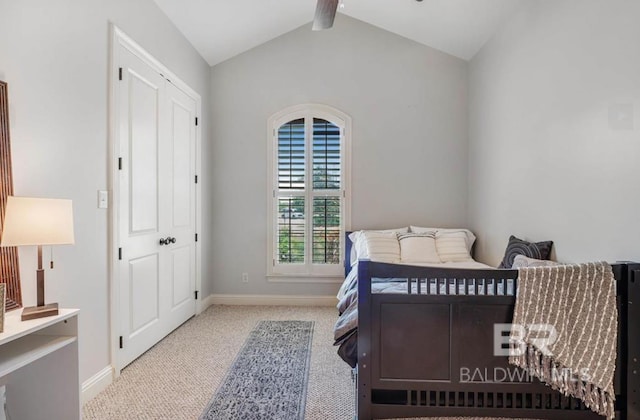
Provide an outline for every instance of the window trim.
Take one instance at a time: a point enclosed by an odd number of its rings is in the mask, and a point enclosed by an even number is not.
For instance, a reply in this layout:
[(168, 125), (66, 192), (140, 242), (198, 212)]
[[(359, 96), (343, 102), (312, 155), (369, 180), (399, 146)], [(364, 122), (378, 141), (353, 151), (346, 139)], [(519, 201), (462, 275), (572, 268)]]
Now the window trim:
[[(343, 276), (344, 246), (344, 232), (349, 230), (351, 225), (351, 117), (339, 110), (330, 106), (321, 104), (300, 104), (285, 109), (274, 114), (268, 119), (267, 134), (268, 141), (267, 186), (267, 225), (268, 229), (267, 240), (267, 281), (283, 281), (287, 282), (306, 281), (310, 278), (315, 278), (322, 282), (334, 282), (329, 279)], [(304, 264), (277, 264), (275, 255), (277, 232), (277, 225), (276, 216), (278, 212), (277, 204), (278, 192), (277, 188), (278, 184), (276, 171), (277, 163), (277, 149), (278, 129), (281, 125), (299, 118), (311, 119), (321, 118), (331, 122), (340, 128), (342, 133), (341, 150), (341, 161), (343, 208), (341, 209), (342, 223), (340, 234), (340, 263), (327, 265), (308, 262)], [(311, 151), (307, 147), (307, 162)], [(309, 246), (308, 234), (304, 242)], [(308, 139), (309, 133), (305, 133), (305, 139)], [(304, 197), (310, 194), (305, 190)]]

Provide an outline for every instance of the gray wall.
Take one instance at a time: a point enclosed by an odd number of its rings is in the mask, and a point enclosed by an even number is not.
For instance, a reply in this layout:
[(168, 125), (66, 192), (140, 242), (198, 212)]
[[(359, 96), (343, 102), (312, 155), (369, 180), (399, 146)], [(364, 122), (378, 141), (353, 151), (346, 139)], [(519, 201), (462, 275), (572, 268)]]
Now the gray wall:
[[(532, 240), (554, 239), (558, 260), (576, 262), (590, 260), (640, 259), (640, 248), (637, 242), (640, 232), (640, 192), (638, 171), (640, 154), (640, 55), (638, 51), (640, 2), (633, 0), (557, 0), (531, 2), (492, 39), (469, 64), (469, 222), (479, 238), (478, 251), (479, 258), (494, 265), (500, 261), (509, 235), (514, 234)], [(632, 127), (627, 127), (622, 113), (632, 107)]]
[[(302, 103), (321, 103), (336, 107), (353, 117), (352, 178), (352, 228), (377, 228), (416, 224), (450, 226), (466, 226), (467, 202), (467, 133), (466, 62), (351, 18), (338, 14), (334, 29), (315, 33), (306, 25), (214, 67), (212, 73), (213, 148), (212, 167), (214, 200), (213, 215), (213, 234), (214, 294), (334, 294), (338, 284), (292, 284), (270, 283), (265, 279), (267, 234), (267, 122), (270, 115), (289, 106)], [(249, 272), (249, 284), (241, 283), (241, 272)]]
[[(151, 0), (20, 0), (0, 0), (0, 79), (9, 82), (9, 91), (14, 183), (16, 195), (68, 198), (74, 199), (76, 245), (55, 247), (56, 268), (46, 272), (46, 299), (50, 302), (59, 302), (62, 307), (80, 307), (80, 375), (82, 382), (109, 365), (109, 324), (108, 243), (108, 212), (97, 208), (97, 189), (107, 189), (109, 21), (114, 22), (200, 94), (203, 99), (203, 115), (209, 116), (210, 68)], [(24, 247), (20, 251), (24, 305), (35, 305), (35, 249)], [(210, 185), (205, 171), (203, 190), (207, 218), (204, 222), (204, 256), (208, 255)], [(203, 118), (203, 155), (210, 155), (207, 118)], [(203, 281), (208, 289), (208, 259), (205, 259)]]

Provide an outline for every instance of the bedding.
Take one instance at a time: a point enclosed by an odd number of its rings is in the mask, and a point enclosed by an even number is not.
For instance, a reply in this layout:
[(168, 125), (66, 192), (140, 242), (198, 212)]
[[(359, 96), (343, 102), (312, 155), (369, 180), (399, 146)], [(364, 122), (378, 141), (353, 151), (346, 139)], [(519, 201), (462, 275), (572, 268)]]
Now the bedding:
[(440, 263), (441, 261), (436, 248), (436, 243), (435, 232), (428, 232), (424, 233), (413, 233), (397, 234), (397, 238), (400, 246), (400, 261), (404, 263), (420, 262), (425, 263)]
[(349, 257), (350, 266), (356, 266), (359, 260), (367, 260), (391, 263), (422, 263), (465, 262), (472, 261), (471, 250), (476, 238), (474, 234), (467, 229), (448, 229), (411, 226), (411, 228), (407, 227), (383, 230), (361, 230), (350, 233), (348, 237), (352, 244)]
[(465, 232), (460, 231), (458, 232), (437, 232), (436, 234), (435, 241), (437, 253), (442, 262), (466, 262), (472, 260), (469, 250), (466, 245), (467, 236), (466, 236)]
[(400, 261), (400, 246), (395, 232), (382, 232), (368, 231), (362, 233), (362, 239), (357, 243), (361, 246), (358, 251), (360, 259), (366, 258), (377, 261), (393, 263)]
[(409, 232), (409, 227), (402, 227), (400, 228), (381, 230), (362, 230), (351, 232), (348, 236), (349, 240), (353, 243), (349, 257), (352, 266), (357, 265), (358, 259), (371, 259), (368, 254), (368, 250), (365, 238), (365, 234), (370, 232), (381, 233), (405, 233)]
[(476, 236), (470, 230), (461, 228), (440, 228), (422, 227), (410, 225), (410, 232), (418, 233), (431, 232), (436, 232), (436, 238), (439, 236), (447, 235), (461, 232), (464, 233), (467, 250), (470, 254), (473, 245), (476, 239)]

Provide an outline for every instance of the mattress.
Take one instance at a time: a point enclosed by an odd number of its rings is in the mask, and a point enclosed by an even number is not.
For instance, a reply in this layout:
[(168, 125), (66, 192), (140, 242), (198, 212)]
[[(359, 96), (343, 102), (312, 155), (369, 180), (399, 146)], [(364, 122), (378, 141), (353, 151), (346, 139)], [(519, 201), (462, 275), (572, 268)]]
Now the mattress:
[[(406, 293), (406, 278), (399, 278), (377, 279), (372, 279), (372, 292), (377, 293), (385, 292), (388, 293)], [(456, 269), (494, 269), (496, 268), (473, 260), (464, 262), (449, 262), (436, 264), (432, 263), (412, 263), (407, 265), (427, 267), (449, 268)], [(357, 264), (354, 264), (345, 279), (337, 295), (338, 302), (340, 301), (351, 291), (356, 288), (357, 282)]]

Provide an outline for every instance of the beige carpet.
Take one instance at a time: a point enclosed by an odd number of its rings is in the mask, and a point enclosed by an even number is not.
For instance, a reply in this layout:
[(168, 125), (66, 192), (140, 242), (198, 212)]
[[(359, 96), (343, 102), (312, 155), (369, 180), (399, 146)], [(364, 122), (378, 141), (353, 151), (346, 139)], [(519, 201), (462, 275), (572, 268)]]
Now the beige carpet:
[(199, 316), (190, 320), (127, 367), (113, 384), (84, 406), (83, 418), (87, 420), (162, 419), (172, 420), (197, 419), (223, 379), (227, 370), (250, 332), (260, 320), (315, 320), (305, 419), (311, 420), (354, 419), (354, 397), (350, 369), (338, 356), (332, 344), (336, 309), (329, 307), (269, 307), (213, 306)]

